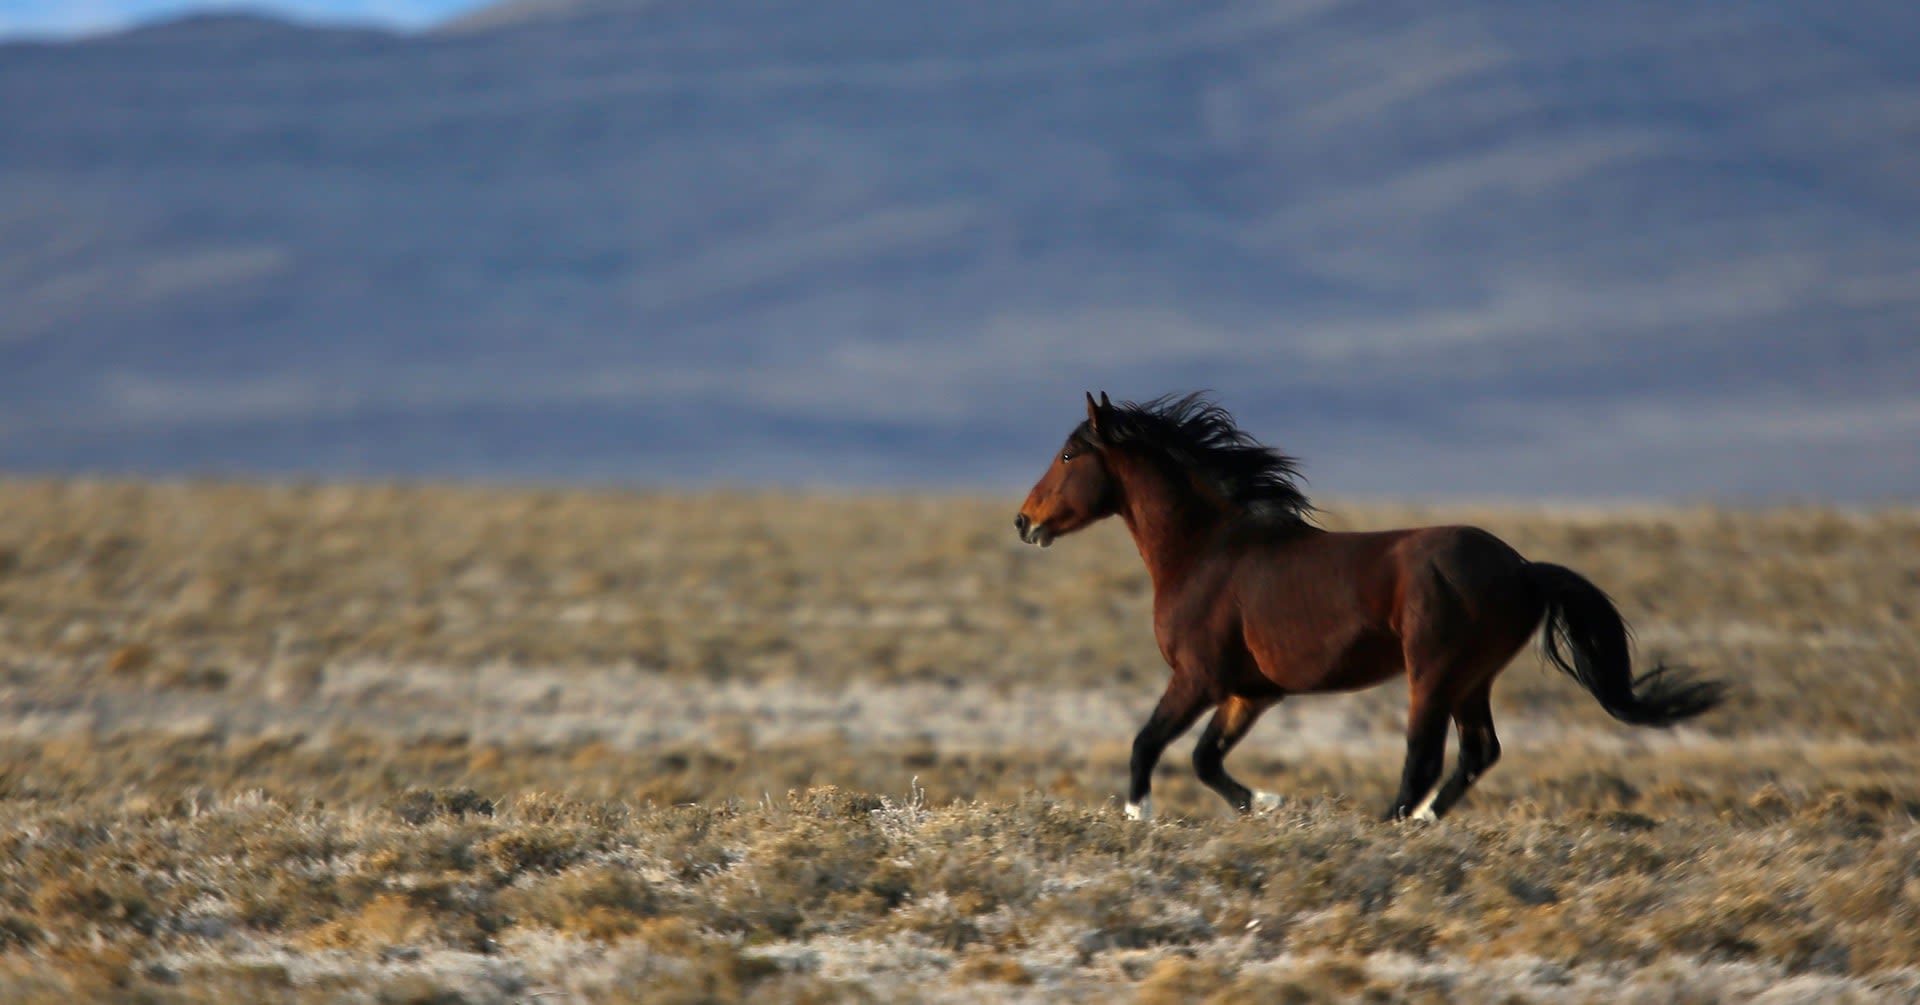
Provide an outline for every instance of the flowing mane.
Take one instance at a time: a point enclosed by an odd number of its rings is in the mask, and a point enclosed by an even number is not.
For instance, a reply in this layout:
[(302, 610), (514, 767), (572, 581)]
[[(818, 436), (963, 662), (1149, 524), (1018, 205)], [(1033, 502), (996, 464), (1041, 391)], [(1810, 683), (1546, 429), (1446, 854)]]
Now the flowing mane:
[(1262, 444), (1236, 425), (1228, 411), (1197, 393), (1181, 396), (1165, 395), (1143, 403), (1121, 402), (1102, 421), (1097, 434), (1083, 422), (1078, 432), (1086, 438), (1117, 446), (1148, 449), (1197, 474), (1218, 494), (1253, 517), (1309, 524), (1315, 509), (1298, 483), (1302, 480), (1296, 459)]

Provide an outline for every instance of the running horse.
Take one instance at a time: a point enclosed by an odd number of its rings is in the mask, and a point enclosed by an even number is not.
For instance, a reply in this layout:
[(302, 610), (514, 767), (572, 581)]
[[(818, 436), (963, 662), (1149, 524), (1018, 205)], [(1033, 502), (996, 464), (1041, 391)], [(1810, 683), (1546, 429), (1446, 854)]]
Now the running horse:
[[(1087, 411), (1020, 508), (1014, 524), (1024, 542), (1041, 546), (1117, 514), (1130, 531), (1152, 579), (1154, 632), (1172, 679), (1132, 745), (1127, 817), (1151, 820), (1150, 777), (1165, 748), (1210, 708), (1214, 711), (1192, 754), (1197, 777), (1241, 813), (1279, 804), (1279, 796), (1251, 791), (1225, 771), (1224, 759), (1264, 712), (1287, 695), (1363, 689), (1405, 672), (1410, 682), (1405, 767), (1386, 819), (1437, 818), (1450, 810), (1501, 754), (1488, 701), (1494, 679), (1541, 625), (1545, 659), (1575, 679), (1613, 718), (1633, 725), (1666, 726), (1697, 716), (1721, 702), (1725, 686), (1661, 667), (1633, 677), (1626, 624), (1607, 595), (1582, 575), (1559, 565), (1529, 561), (1492, 533), (1469, 526), (1437, 526), (1369, 532), (1330, 532), (1317, 528), (1293, 458), (1264, 446), (1236, 426), (1228, 412), (1198, 394), (1114, 405), (1103, 391), (1098, 402), (1088, 393)], [(1460, 732), (1460, 757), (1453, 773), (1441, 784), (1449, 721)]]

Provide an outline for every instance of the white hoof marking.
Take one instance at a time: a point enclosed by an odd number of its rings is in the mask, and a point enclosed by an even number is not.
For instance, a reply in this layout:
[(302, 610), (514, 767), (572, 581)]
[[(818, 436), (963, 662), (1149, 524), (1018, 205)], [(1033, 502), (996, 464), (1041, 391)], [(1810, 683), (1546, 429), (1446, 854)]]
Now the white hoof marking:
[(1415, 820), (1434, 821), (1438, 818), (1431, 808), (1440, 789), (1437, 787), (1429, 792), (1422, 802), (1409, 814), (1409, 818)]
[(1146, 822), (1150, 822), (1152, 818), (1152, 811), (1151, 798), (1149, 797), (1138, 803), (1128, 803), (1125, 808), (1125, 815), (1128, 820)]
[(1284, 803), (1283, 797), (1275, 793), (1263, 791), (1255, 791), (1252, 801), (1252, 808), (1255, 813), (1270, 812), (1279, 809)]

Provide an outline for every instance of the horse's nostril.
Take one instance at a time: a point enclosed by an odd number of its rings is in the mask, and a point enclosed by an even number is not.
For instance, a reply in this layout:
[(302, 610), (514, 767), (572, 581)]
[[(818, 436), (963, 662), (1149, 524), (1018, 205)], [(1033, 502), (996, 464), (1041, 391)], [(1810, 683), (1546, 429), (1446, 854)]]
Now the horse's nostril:
[(1029, 518), (1024, 514), (1018, 514), (1015, 518), (1014, 524), (1018, 532), (1024, 536), (1030, 524)]

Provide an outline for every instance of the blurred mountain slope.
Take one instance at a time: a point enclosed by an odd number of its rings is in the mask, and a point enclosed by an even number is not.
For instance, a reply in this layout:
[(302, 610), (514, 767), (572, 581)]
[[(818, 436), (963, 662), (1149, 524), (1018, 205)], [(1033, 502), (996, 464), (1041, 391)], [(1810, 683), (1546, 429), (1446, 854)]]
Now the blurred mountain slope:
[(1912, 496), (1920, 479), (1920, 84), (1915, 7), (1890, 2), (1786, 5), (1268, 2), (924, 3), (535, 0), (478, 13), (423, 37), (309, 28), (238, 15), (200, 17), (79, 43), (0, 45), (0, 465), (13, 469), (221, 470), (998, 486), (1030, 478), (1075, 417), (1083, 387), (1131, 397), (1209, 386), (1258, 434), (1305, 456), (1317, 491), (1523, 495)]

